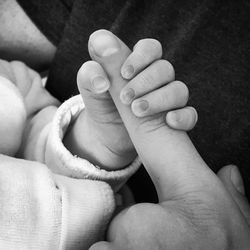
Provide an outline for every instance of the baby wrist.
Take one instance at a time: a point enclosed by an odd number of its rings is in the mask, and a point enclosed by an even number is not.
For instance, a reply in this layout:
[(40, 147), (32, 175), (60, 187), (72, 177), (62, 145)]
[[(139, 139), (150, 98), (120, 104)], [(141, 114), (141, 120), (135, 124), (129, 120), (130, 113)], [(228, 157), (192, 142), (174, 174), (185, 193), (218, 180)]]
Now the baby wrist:
[(45, 155), (45, 160), (46, 164), (50, 167), (53, 172), (67, 176), (82, 179), (90, 179), (106, 181), (108, 183), (116, 190), (120, 188), (127, 180), (130, 176), (134, 174), (139, 167), (141, 163), (138, 157), (128, 166), (120, 170), (110, 171), (101, 168), (97, 165), (92, 164), (92, 163), (85, 159), (72, 154), (65, 146), (62, 141), (69, 127), (83, 110), (84, 108), (84, 104), (80, 95), (71, 98), (65, 102), (59, 107), (53, 120), (51, 126), (50, 132), (48, 138)]

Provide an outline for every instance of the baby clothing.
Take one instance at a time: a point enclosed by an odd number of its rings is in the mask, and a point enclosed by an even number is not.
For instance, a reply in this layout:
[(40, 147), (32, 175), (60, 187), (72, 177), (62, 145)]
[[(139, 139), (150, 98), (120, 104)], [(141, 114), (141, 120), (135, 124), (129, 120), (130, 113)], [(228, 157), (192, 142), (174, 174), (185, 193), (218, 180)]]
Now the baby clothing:
[(1, 192), (0, 205), (0, 249), (13, 250), (19, 249), (22, 250), (39, 249), (43, 250), (66, 249), (87, 249), (96, 241), (103, 239), (106, 227), (111, 217), (115, 207), (114, 195), (112, 190), (109, 185), (104, 182), (89, 180), (80, 180), (53, 174), (46, 165), (40, 163), (9, 157), (4, 155), (0, 155), (0, 188)]
[[(63, 141), (64, 136), (70, 126), (85, 107), (80, 95), (71, 98), (58, 108), (59, 102), (44, 89), (40, 76), (35, 71), (27, 75), (27, 68), (24, 64), (17, 62), (0, 62), (13, 71), (18, 69), (20, 72), (14, 72), (15, 79), (10, 83), (15, 85), (21, 93), (27, 118), (24, 130), (22, 143), (16, 156), (26, 160), (0, 155), (0, 187), (1, 193), (0, 204), (1, 208), (0, 227), (0, 249), (88, 249), (94, 242), (104, 239), (105, 231), (115, 209), (115, 194), (133, 173), (138, 169), (140, 162), (138, 158), (129, 166), (117, 171), (108, 171), (92, 164), (88, 161), (74, 155), (64, 146)], [(7, 83), (11, 81), (4, 76), (0, 76), (0, 86)], [(23, 79), (17, 76), (26, 69)], [(14, 103), (8, 104), (14, 108)]]

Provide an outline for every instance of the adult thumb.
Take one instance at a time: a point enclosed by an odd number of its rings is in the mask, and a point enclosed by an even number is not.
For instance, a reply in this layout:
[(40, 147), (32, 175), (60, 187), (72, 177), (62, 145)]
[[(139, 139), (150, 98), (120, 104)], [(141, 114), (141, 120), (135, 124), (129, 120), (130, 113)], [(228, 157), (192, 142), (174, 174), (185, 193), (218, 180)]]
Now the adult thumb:
[(250, 226), (250, 206), (248, 201), (246, 197), (245, 198), (245, 193), (244, 184), (240, 173), (237, 167), (233, 165), (230, 165), (223, 167), (217, 174), (220, 179), (229, 193), (230, 193), (233, 199), (240, 209), (247, 221), (249, 226)]

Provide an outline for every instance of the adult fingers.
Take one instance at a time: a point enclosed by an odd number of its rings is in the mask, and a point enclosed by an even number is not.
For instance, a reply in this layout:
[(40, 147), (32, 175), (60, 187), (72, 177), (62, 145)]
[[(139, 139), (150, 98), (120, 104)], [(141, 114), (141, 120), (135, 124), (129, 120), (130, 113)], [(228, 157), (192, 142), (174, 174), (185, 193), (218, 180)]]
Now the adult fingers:
[(123, 120), (137, 151), (153, 181), (156, 187), (160, 202), (170, 199), (184, 197), (187, 192), (201, 190), (205, 190), (213, 192), (214, 188), (220, 186), (218, 179), (207, 166), (199, 155), (188, 137), (185, 133), (173, 130), (167, 127), (163, 116), (156, 115), (151, 117), (145, 117), (141, 118), (135, 117), (131, 110), (128, 106), (121, 103), (120, 98), (120, 93), (122, 89), (128, 82), (120, 76), (120, 68), (131, 52), (127, 46), (118, 38), (113, 34), (105, 30), (100, 30), (95, 32), (90, 36), (89, 43), (89, 51), (92, 58), (96, 61), (101, 64), (106, 71), (111, 83), (110, 93)]
[(245, 193), (244, 184), (240, 173), (237, 167), (232, 165), (230, 165), (223, 167), (217, 174), (220, 179), (223, 183), (225, 187), (229, 192), (234, 200), (236, 202), (247, 221), (249, 226), (250, 226), (250, 206), (248, 201), (246, 197), (245, 198)]
[(128, 57), (122, 66), (121, 71), (122, 76), (126, 79), (130, 79), (132, 78), (139, 72), (150, 64), (156, 60), (161, 58), (162, 54), (162, 47), (159, 41), (158, 41), (154, 39), (142, 39), (135, 45), (133, 51)]

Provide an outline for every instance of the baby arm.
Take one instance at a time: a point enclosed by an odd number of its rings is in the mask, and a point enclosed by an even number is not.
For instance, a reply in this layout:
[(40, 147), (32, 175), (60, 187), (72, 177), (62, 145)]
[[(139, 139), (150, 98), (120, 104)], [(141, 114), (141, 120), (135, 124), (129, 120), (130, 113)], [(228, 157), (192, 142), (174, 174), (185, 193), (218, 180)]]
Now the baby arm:
[[(113, 187), (117, 188), (124, 183), (131, 174), (133, 174), (140, 164), (137, 158), (132, 165), (119, 171), (105, 171), (91, 163), (91, 157), (86, 154), (84, 158), (76, 157), (71, 152), (71, 146), (75, 144), (73, 139), (71, 145), (63, 142), (64, 135), (72, 128), (71, 126), (78, 117), (79, 113), (84, 109), (84, 104), (80, 95), (72, 98), (59, 107), (60, 103), (47, 92), (43, 85), (42, 79), (38, 73), (27, 67), (24, 63), (15, 61), (9, 62), (2, 60), (0, 62), (0, 85), (1, 91), (0, 108), (0, 115), (2, 123), (0, 129), (1, 137), (0, 152), (9, 155), (44, 163), (53, 171), (57, 173), (82, 179), (94, 179), (103, 180), (109, 182)], [(94, 149), (96, 145), (88, 145), (88, 137), (81, 141), (82, 148), (86, 147), (91, 151), (88, 147), (93, 146)], [(82, 124), (81, 129), (85, 131), (88, 127)], [(88, 134), (89, 138), (94, 137), (92, 134)]]
[[(79, 109), (68, 122), (74, 125), (68, 127), (64, 125), (64, 144), (69, 151), (74, 154), (104, 168), (112, 170), (122, 168), (132, 162), (135, 157), (135, 151), (125, 128), (110, 96), (107, 92), (110, 85), (108, 77), (102, 69), (94, 62), (86, 62), (79, 71), (77, 80), (81, 95), (85, 102), (85, 109), (81, 110), (79, 106), (83, 107), (83, 102), (79, 96), (74, 108)], [(197, 119), (197, 115), (194, 109), (189, 107), (181, 108), (186, 105), (188, 97), (188, 92), (185, 85), (178, 82), (174, 82), (174, 73), (170, 64), (162, 60), (155, 61), (160, 58), (162, 53), (161, 47), (156, 40), (149, 40), (145, 39), (136, 45), (133, 52), (124, 63), (121, 71), (125, 72), (124, 68), (129, 68), (133, 65), (133, 73), (129, 77), (124, 74), (124, 78), (130, 78), (129, 84), (123, 90), (121, 96), (122, 101), (126, 104), (132, 103), (132, 109), (135, 115), (140, 116), (149, 116), (173, 109), (183, 108), (172, 112), (168, 112), (166, 118), (168, 124), (176, 129), (188, 130), (193, 127)], [(21, 149), (19, 151), (19, 155), (28, 159), (46, 162), (46, 155), (51, 155), (49, 151), (53, 151), (53, 148), (48, 149), (48, 140), (51, 134), (51, 122), (57, 115), (57, 107), (60, 103), (54, 98), (44, 89), (41, 78), (38, 73), (29, 68), (24, 64), (20, 62), (9, 62), (2, 61), (2, 75), (14, 83), (23, 97), (23, 101), (25, 104), (27, 116), (27, 121)], [(143, 113), (138, 113), (138, 105), (136, 105), (147, 92), (152, 92), (151, 96), (148, 100), (151, 108)], [(105, 79), (108, 86), (101, 86), (99, 81), (93, 81), (93, 79)], [(159, 86), (164, 98), (156, 98)], [(129, 101), (127, 91), (134, 91), (134, 95)], [(167, 69), (166, 73), (160, 69), (164, 67)], [(69, 168), (68, 175), (72, 174)], [(23, 128), (25, 123), (23, 120)]]
[[(3, 216), (0, 216), (0, 249), (88, 249), (93, 243), (102, 238), (108, 222), (112, 215), (115, 208), (114, 193), (110, 186), (104, 182), (83, 179), (79, 180), (54, 174), (44, 165), (37, 161), (43, 162), (44, 155), (50, 130), (52, 118), (56, 117), (58, 101), (51, 96), (43, 87), (42, 80), (38, 74), (20, 62), (9, 62), (0, 60), (0, 117), (1, 121), (0, 132), (1, 141), (0, 146), (0, 162), (1, 176), (0, 180), (1, 196), (0, 204)], [(29, 161), (5, 156), (1, 154), (15, 155), (18, 148), (20, 156), (36, 161)], [(58, 157), (55, 161), (61, 161)], [(22, 140), (23, 144), (19, 149)]]
[[(26, 66), (24, 63), (15, 61), (9, 62), (1, 60), (0, 69), (0, 85), (2, 98), (0, 100), (0, 115), (2, 123), (0, 128), (1, 138), (0, 152), (6, 154), (29, 160), (45, 163), (52, 171), (60, 174), (81, 179), (95, 179), (102, 180), (107, 182), (117, 189), (136, 171), (140, 164), (138, 158), (129, 166), (119, 171), (106, 171), (91, 163), (91, 155), (86, 154), (84, 158), (78, 157), (71, 153), (71, 148), (77, 140), (71, 140), (72, 144), (67, 144), (67, 141), (63, 142), (64, 135), (72, 129), (72, 124), (79, 118), (79, 114), (84, 108), (84, 104), (80, 95), (72, 98), (62, 105), (53, 97), (49, 93), (44, 87), (42, 80), (39, 74)], [(87, 148), (91, 152), (90, 146), (96, 147), (87, 143), (94, 135), (89, 133), (87, 137), (80, 141), (82, 149)], [(81, 129), (85, 131), (88, 127), (81, 123)]]

